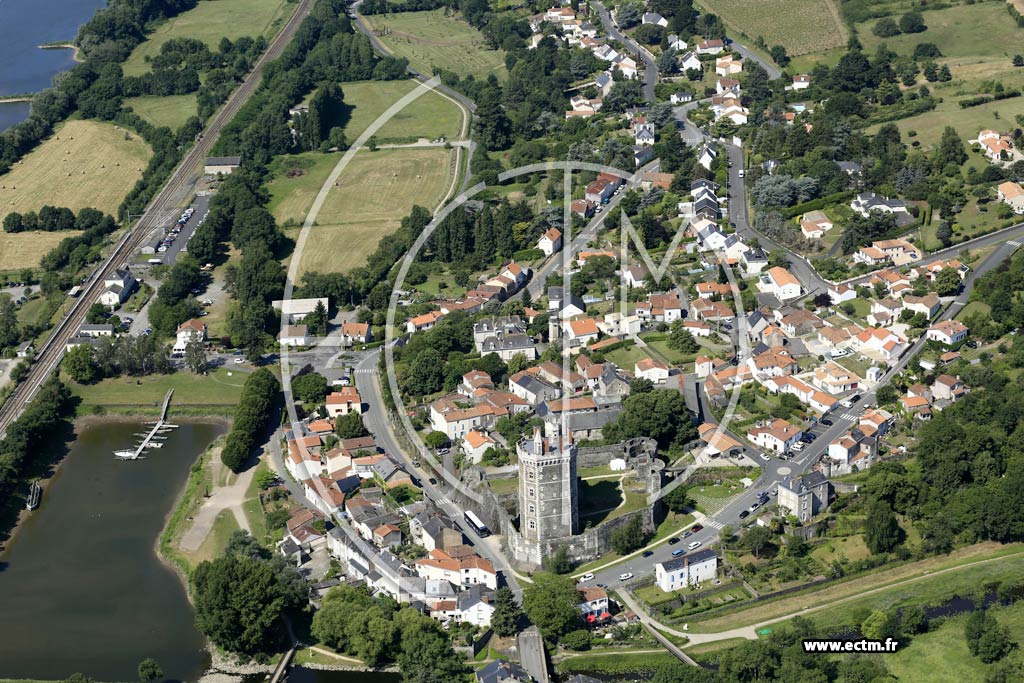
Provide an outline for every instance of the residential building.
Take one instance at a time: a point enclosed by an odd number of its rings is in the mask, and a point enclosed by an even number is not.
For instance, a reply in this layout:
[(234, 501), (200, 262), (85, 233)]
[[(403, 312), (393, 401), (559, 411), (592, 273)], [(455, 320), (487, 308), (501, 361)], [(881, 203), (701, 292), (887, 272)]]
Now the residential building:
[(796, 90), (801, 90), (809, 88), (811, 83), (811, 77), (807, 74), (799, 74), (794, 76), (793, 76), (791, 89)]
[(729, 54), (717, 58), (715, 64), (715, 71), (718, 76), (725, 77), (740, 73), (743, 68), (743, 61), (739, 59), (735, 59)]
[(1024, 214), (1024, 189), (1018, 183), (1010, 181), (1006, 181), (997, 185), (997, 196), (998, 200), (1009, 205), (1015, 214)]
[(476, 679), (476, 683), (533, 683), (531, 676), (520, 666), (502, 659), (496, 659), (486, 666), (478, 670), (475, 675)]
[(832, 361), (827, 361), (815, 369), (812, 383), (832, 395), (838, 395), (858, 388), (862, 380), (857, 374)]
[(362, 414), (364, 412), (361, 397), (356, 388), (352, 386), (344, 386), (328, 395), (325, 400), (325, 405), (328, 416), (332, 419), (342, 415), (347, 415), (350, 413)]
[(890, 262), (897, 266), (904, 265), (920, 258), (920, 252), (910, 243), (902, 239), (875, 241), (869, 246), (860, 248), (852, 257), (855, 262), (870, 265), (877, 265), (883, 263)]
[(355, 344), (366, 344), (373, 341), (372, 331), (369, 323), (348, 322), (344, 322), (341, 328), (342, 342), (344, 346), (349, 347)]
[(953, 401), (958, 400), (967, 394), (970, 390), (959, 378), (947, 374), (943, 374), (936, 378), (931, 387), (931, 395), (934, 400)]
[(280, 311), (283, 321), (287, 324), (296, 324), (301, 322), (321, 304), (326, 312), (330, 310), (329, 299), (325, 297), (321, 298), (292, 299), (284, 300), (276, 300), (272, 302), (272, 307), (276, 310)]
[(945, 320), (929, 328), (926, 332), (926, 339), (936, 341), (947, 346), (952, 346), (961, 342), (967, 338), (969, 330), (964, 324), (956, 320)]
[(768, 269), (758, 280), (758, 289), (763, 292), (773, 294), (779, 301), (783, 302), (800, 297), (802, 290), (799, 280), (786, 269), (779, 266)]
[(197, 341), (201, 343), (206, 341), (207, 325), (198, 319), (190, 319), (178, 326), (176, 333), (176, 340), (172, 348), (173, 353), (184, 353), (189, 343), (193, 341)]
[(406, 324), (406, 332), (413, 333), (430, 329), (445, 315), (439, 311), (431, 311), (427, 313), (407, 319)]
[(663, 384), (667, 381), (669, 374), (669, 366), (661, 361), (647, 357), (635, 363), (634, 368), (634, 377), (646, 379), (657, 385)]
[(800, 428), (781, 418), (778, 418), (763, 426), (750, 427), (747, 432), (747, 439), (759, 447), (778, 453), (786, 453), (799, 440), (803, 433)]
[(709, 548), (699, 550), (665, 562), (655, 563), (655, 581), (661, 590), (667, 592), (675, 592), (695, 585), (713, 580), (717, 575), (717, 554), (714, 549)]
[(651, 24), (663, 27), (668, 26), (668, 20), (657, 12), (645, 12), (642, 16), (642, 24)]
[(589, 619), (588, 621), (602, 620), (608, 618), (609, 606), (609, 597), (606, 589), (599, 586), (577, 586), (576, 590), (579, 594), (579, 601), (578, 606), (585, 619), (592, 616), (598, 619)]
[(496, 446), (496, 442), (489, 436), (485, 433), (477, 430), (471, 430), (463, 437), (462, 444), (463, 451), (473, 464), (479, 464), (484, 454), (488, 449)]
[(832, 499), (832, 486), (828, 479), (819, 472), (812, 472), (801, 477), (786, 477), (779, 483), (777, 502), (780, 507), (789, 514), (795, 515), (802, 523), (809, 521), (818, 514), (826, 510)]
[(923, 313), (930, 321), (941, 309), (941, 304), (938, 296), (935, 292), (931, 292), (923, 296), (919, 297), (911, 295), (905, 295), (902, 300), (904, 308), (915, 313)]
[(114, 308), (119, 306), (129, 298), (137, 282), (130, 269), (126, 266), (115, 270), (111, 275), (105, 278), (103, 283), (105, 290), (100, 294), (99, 303), (107, 307)]
[(241, 163), (241, 157), (237, 156), (227, 156), (223, 157), (209, 157), (204, 160), (204, 173), (208, 175), (229, 175), (235, 170), (239, 168)]
[(832, 305), (834, 306), (844, 302), (852, 300), (857, 298), (856, 290), (851, 286), (844, 284), (828, 285), (827, 291), (831, 299)]
[(887, 362), (891, 362), (900, 356), (907, 347), (905, 339), (889, 329), (877, 327), (870, 327), (865, 329), (855, 337), (855, 342), (862, 352), (874, 355)]
[(689, 51), (677, 56), (677, 63), (682, 71), (695, 70), (702, 70), (703, 66), (697, 54), (693, 51)]
[(801, 231), (806, 239), (817, 239), (823, 237), (825, 233), (833, 228), (834, 224), (824, 212), (815, 210), (806, 213), (802, 216), (800, 221)]
[(696, 50), (698, 54), (712, 54), (716, 55), (722, 52), (725, 48), (724, 41), (720, 39), (709, 39), (699, 43)]
[(859, 194), (853, 199), (850, 206), (856, 212), (866, 217), (873, 211), (897, 214), (907, 214), (908, 210), (905, 203), (900, 200), (887, 198), (871, 192)]
[(281, 330), (278, 336), (278, 340), (281, 346), (300, 347), (309, 346), (310, 340), (307, 325), (285, 325)]

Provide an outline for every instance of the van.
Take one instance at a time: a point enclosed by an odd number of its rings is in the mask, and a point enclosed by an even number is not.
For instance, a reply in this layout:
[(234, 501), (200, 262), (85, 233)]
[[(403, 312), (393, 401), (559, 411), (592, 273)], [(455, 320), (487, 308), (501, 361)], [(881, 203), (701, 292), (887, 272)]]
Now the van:
[(672, 556), (673, 558), (677, 558), (684, 554), (686, 551), (683, 549), (679, 549), (672, 552)]

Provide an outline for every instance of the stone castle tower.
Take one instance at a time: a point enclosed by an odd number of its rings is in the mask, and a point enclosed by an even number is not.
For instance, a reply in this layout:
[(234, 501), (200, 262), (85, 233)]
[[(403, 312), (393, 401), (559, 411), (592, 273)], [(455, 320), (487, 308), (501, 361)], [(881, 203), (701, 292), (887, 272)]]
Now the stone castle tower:
[(538, 427), (531, 438), (525, 438), (517, 444), (519, 479), (518, 495), (520, 518), (520, 533), (525, 541), (536, 547), (543, 547), (544, 541), (567, 537), (579, 533), (577, 462), (577, 447), (568, 436), (561, 438), (546, 438)]

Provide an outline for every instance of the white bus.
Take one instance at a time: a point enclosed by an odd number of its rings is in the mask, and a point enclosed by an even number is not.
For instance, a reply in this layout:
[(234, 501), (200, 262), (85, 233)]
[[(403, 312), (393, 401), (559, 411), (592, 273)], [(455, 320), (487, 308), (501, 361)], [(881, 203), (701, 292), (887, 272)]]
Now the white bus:
[(477, 534), (482, 537), (486, 537), (490, 535), (490, 531), (477, 516), (472, 510), (466, 510), (464, 514), (464, 519)]

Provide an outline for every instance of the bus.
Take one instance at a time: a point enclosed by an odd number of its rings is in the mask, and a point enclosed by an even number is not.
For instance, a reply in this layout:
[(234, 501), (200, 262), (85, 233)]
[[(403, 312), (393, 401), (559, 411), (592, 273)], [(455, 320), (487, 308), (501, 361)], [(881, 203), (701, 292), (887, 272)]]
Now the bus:
[(467, 510), (464, 514), (464, 518), (467, 523), (480, 537), (486, 537), (490, 535), (490, 531), (482, 522), (472, 510)]

